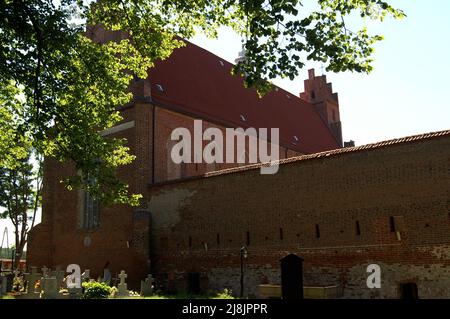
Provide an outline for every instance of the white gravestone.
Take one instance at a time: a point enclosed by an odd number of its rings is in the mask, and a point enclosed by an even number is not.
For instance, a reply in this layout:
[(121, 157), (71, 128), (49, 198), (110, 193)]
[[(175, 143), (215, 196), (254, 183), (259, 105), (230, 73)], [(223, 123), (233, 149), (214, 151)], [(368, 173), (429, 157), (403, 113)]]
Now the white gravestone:
[(120, 297), (129, 296), (129, 293), (127, 289), (127, 285), (125, 281), (125, 280), (127, 277), (127, 275), (123, 269), (119, 274), (120, 282), (118, 285), (118, 289), (117, 296)]

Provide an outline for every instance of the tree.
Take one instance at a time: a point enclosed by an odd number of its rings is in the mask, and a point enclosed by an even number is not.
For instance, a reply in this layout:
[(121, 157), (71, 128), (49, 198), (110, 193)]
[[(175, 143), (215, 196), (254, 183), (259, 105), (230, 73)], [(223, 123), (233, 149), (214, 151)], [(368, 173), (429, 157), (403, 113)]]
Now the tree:
[[(13, 123), (0, 120), (0, 162), (13, 166), (17, 158), (22, 158), (26, 152), (16, 144), (17, 137), (28, 136), (36, 153), (72, 162), (80, 175), (68, 177), (65, 182), (68, 188), (83, 187), (104, 202), (138, 204), (140, 194), (129, 194), (127, 186), (116, 177), (116, 168), (131, 162), (134, 158), (128, 151), (125, 140), (102, 137), (98, 132), (113, 126), (121, 119), (117, 106), (130, 102), (131, 96), (127, 89), (133, 77), (146, 78), (148, 69), (158, 60), (166, 59), (175, 49), (184, 45), (183, 39), (189, 39), (198, 31), (215, 38), (219, 26), (229, 26), (242, 36), (247, 58), (233, 68), (233, 73), (243, 76), (245, 86), (254, 88), (262, 95), (272, 88), (270, 80), (280, 76), (294, 78), (305, 63), (305, 59), (324, 62), (330, 71), (344, 71), (371, 72), (373, 45), (381, 36), (370, 36), (365, 29), (353, 32), (345, 24), (345, 17), (354, 13), (364, 17), (382, 20), (387, 14), (399, 19), (405, 15), (382, 0), (317, 0), (318, 9), (307, 13), (299, 0), (101, 0), (94, 2), (87, 0), (0, 0), (0, 112), (13, 119)], [(121, 41), (98, 43), (86, 37), (87, 24), (101, 25), (108, 30), (125, 32), (128, 36)], [(87, 183), (88, 177), (95, 179), (98, 183)]]
[(9, 218), (14, 226), (15, 236), (15, 258), (13, 267), (17, 268), (23, 253), (28, 237), (28, 233), (35, 224), (37, 210), (40, 205), (42, 184), (42, 162), (39, 157), (33, 162), (30, 161), (30, 157), (28, 156), (16, 162), (15, 168), (10, 168), (0, 167), (0, 206), (7, 208), (0, 214), (0, 218)]

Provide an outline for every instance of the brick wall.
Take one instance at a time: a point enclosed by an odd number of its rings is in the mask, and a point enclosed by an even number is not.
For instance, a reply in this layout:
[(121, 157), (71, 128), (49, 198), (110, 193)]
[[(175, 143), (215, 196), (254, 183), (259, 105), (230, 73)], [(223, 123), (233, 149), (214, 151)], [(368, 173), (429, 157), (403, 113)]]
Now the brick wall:
[[(137, 102), (122, 109), (123, 120), (121, 124), (127, 125), (124, 130), (118, 126), (109, 131), (107, 137), (126, 138), (131, 153), (137, 156), (131, 164), (118, 168), (118, 174), (129, 186), (130, 193), (139, 193), (143, 195), (142, 206), (135, 208), (124, 206), (101, 207), (100, 228), (93, 230), (81, 229), (83, 212), (83, 193), (79, 191), (67, 191), (60, 182), (63, 178), (76, 173), (70, 163), (60, 163), (50, 158), (45, 159), (44, 173), (43, 212), (42, 222), (30, 232), (28, 266), (65, 267), (72, 262), (90, 270), (94, 277), (100, 276), (104, 265), (109, 260), (113, 275), (123, 269), (130, 273), (128, 280), (130, 284), (138, 285), (140, 279), (145, 278), (150, 266), (150, 252), (148, 235), (149, 221), (144, 217), (149, 199), (148, 184), (199, 175), (210, 171), (233, 167), (237, 164), (174, 164), (169, 157), (170, 153), (170, 137), (172, 130), (178, 127), (185, 127), (193, 131), (193, 117), (154, 106), (147, 102)], [(280, 147), (280, 157), (299, 155), (294, 151)], [(204, 128), (217, 127), (225, 133), (225, 127), (203, 121)]]
[[(418, 285), (419, 297), (450, 297), (450, 272), (449, 161), (450, 139), (447, 133), (444, 137), (377, 147), (352, 152), (301, 160), (284, 164), (276, 175), (260, 175), (258, 169), (151, 187), (149, 207), (152, 221), (152, 245), (155, 249), (153, 263), (154, 271), (172, 279), (170, 285), (173, 289), (186, 290), (186, 272), (197, 272), (201, 274), (203, 289), (221, 289), (227, 287), (239, 292), (239, 248), (247, 243), (249, 253), (246, 276), (248, 295), (257, 297), (257, 285), (263, 283), (280, 283), (279, 259), (291, 252), (303, 257), (305, 285), (330, 285), (339, 284), (344, 287), (344, 297), (374, 297), (397, 298), (400, 293), (400, 284), (413, 281)], [(380, 264), (382, 272), (382, 288), (371, 290), (366, 287), (366, 266), (372, 263)]]

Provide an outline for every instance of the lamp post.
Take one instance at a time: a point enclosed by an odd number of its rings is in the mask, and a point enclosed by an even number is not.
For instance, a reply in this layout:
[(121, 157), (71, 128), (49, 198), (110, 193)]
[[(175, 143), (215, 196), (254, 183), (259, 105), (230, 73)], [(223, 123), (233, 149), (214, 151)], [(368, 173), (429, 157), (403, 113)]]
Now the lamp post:
[(248, 252), (246, 246), (242, 246), (240, 250), (240, 264), (241, 268), (240, 281), (240, 297), (243, 298), (244, 294), (244, 259), (247, 258), (248, 254)]

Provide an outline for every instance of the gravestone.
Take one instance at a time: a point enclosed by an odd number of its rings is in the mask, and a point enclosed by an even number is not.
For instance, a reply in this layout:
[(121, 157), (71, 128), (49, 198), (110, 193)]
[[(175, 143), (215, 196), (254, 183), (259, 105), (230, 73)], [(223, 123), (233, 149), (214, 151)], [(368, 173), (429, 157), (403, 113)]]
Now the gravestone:
[(116, 295), (116, 296), (121, 297), (129, 296), (129, 293), (127, 289), (127, 285), (125, 281), (125, 280), (127, 277), (127, 275), (124, 270), (121, 270), (120, 275), (119, 273), (120, 282), (118, 285), (118, 291)]
[(4, 290), (5, 289), (6, 289), (5, 292), (11, 292), (13, 288), (14, 277), (15, 275), (11, 273), (4, 275), (4, 276), (6, 282)]
[(27, 292), (30, 293), (34, 293), (35, 291), (35, 285), (38, 280), (42, 277), (40, 273), (37, 272), (37, 267), (31, 267), (31, 273), (27, 274), (25, 274), (25, 279), (27, 282)]
[(58, 290), (61, 289), (64, 280), (65, 272), (66, 271), (60, 270), (56, 270), (51, 273), (51, 277), (55, 277), (57, 280), (57, 284)]
[(0, 277), (0, 296), (6, 295), (7, 289), (7, 277), (2, 275)]
[(59, 290), (57, 285), (57, 281), (56, 277), (44, 277), (42, 278), (43, 284), (43, 288), (41, 296), (42, 299), (57, 299), (59, 295)]
[(153, 282), (154, 280), (151, 274), (150, 273), (144, 281), (141, 281), (141, 288), (140, 295), (143, 296), (152, 296), (153, 294)]

